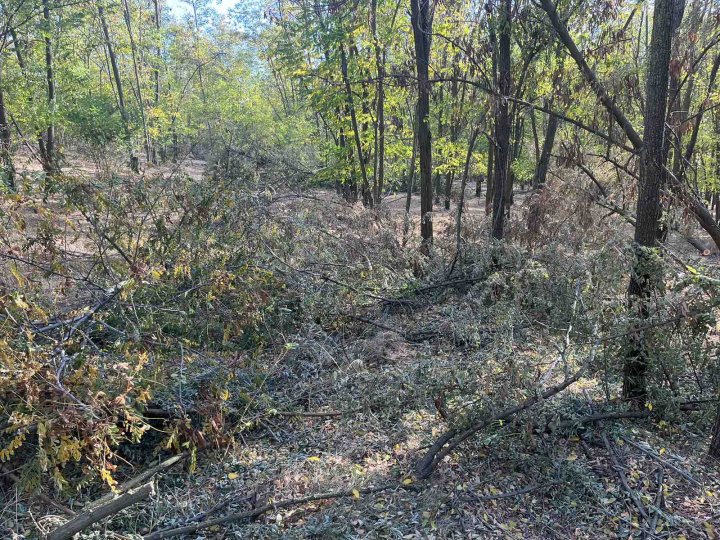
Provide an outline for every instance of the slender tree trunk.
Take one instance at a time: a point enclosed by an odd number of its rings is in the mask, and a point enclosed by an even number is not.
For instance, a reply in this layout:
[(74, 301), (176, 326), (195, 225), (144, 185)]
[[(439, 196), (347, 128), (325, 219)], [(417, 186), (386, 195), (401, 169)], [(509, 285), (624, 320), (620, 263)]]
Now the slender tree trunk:
[(537, 189), (539, 185), (545, 183), (548, 170), (556, 133), (557, 131), (559, 119), (554, 115), (549, 115), (545, 138), (540, 156), (533, 180), (533, 189)]
[[(202, 63), (198, 60), (197, 72), (198, 76), (201, 97), (205, 114), (206, 125), (208, 136), (208, 143), (211, 150), (214, 146), (214, 136), (209, 114), (207, 114), (207, 96), (205, 87)], [(190, 0), (193, 16), (193, 37), (196, 59), (199, 59), (199, 45), (198, 41), (199, 29), (199, 24), (197, 10), (197, 0)]]
[(417, 130), (415, 126), (413, 133), (413, 143), (411, 159), (408, 165), (408, 174), (404, 221), (403, 238), (403, 246), (405, 246), (407, 242), (410, 222), (410, 214), (412, 194), (414, 187), (414, 182), (416, 173), (417, 153), (418, 146), (417, 139)]
[[(656, 0), (647, 72), (646, 95), (643, 147), (640, 156), (639, 185), (636, 215), (635, 238), (636, 260), (632, 271), (629, 289), (630, 308), (636, 312), (638, 319), (644, 321), (649, 315), (649, 302), (656, 283), (662, 278), (656, 274), (659, 270), (653, 260), (657, 257), (654, 251), (660, 223), (660, 192), (665, 174), (664, 136), (668, 93), (669, 66), (671, 50), (673, 13), (676, 0)], [(631, 341), (625, 361), (623, 385), (623, 397), (642, 407), (647, 396), (646, 377), (650, 356), (643, 331), (639, 330), (630, 334)]]
[(479, 132), (479, 128), (474, 128), (471, 134), (465, 161), (462, 179), (461, 181), (460, 194), (458, 205), (458, 210), (456, 220), (456, 252), (460, 251), (461, 238), (462, 216), (464, 205), (464, 196), (468, 178), (471, 159), (477, 137)]
[[(12, 39), (18, 65), (23, 76), (27, 78), (27, 66), (23, 52), (22, 44), (14, 27), (10, 27), (9, 32)], [(38, 152), (41, 164), (45, 170), (45, 163), (47, 162), (45, 141), (44, 140), (44, 136), (40, 131), (36, 134), (37, 136)], [(31, 94), (28, 98), (28, 102), (32, 103), (34, 99)], [(0, 2), (0, 6), (4, 8), (4, 4)]]
[(488, 150), (487, 173), (486, 181), (487, 185), (485, 200), (485, 215), (491, 215), (494, 197), (494, 166), (496, 151), (496, 146), (493, 139), (489, 135), (487, 136), (488, 142)]
[[(341, 70), (345, 88), (347, 105), (350, 113), (352, 129), (361, 172), (362, 188), (363, 195), (369, 193), (369, 183), (360, 136), (352, 91), (348, 73), (347, 57), (345, 51), (344, 46), (340, 45)], [(365, 200), (363, 201), (366, 205), (369, 202)]]
[(711, 440), (709, 448), (709, 456), (716, 458), (720, 458), (720, 404), (717, 408), (716, 418), (711, 434)]
[[(156, 58), (154, 59), (153, 76), (154, 99), (153, 101), (155, 108), (158, 108), (160, 103), (160, 64), (161, 48), (159, 42), (155, 51)], [(156, 33), (155, 39), (160, 41), (161, 19), (161, 13), (160, 0), (153, 0), (154, 12), (153, 16)], [(158, 164), (158, 153), (157, 149), (158, 141), (152, 141), (152, 164)]]
[(411, 18), (414, 40), (418, 86), (418, 96), (416, 117), (418, 124), (418, 149), (420, 165), (421, 195), (421, 228), (422, 244), (421, 249), (424, 254), (429, 255), (433, 237), (432, 210), (433, 206), (432, 166), (430, 120), (430, 94), (429, 69), (432, 23), (430, 16), (430, 0), (411, 0)]
[(50, 16), (49, 0), (42, 0), (43, 16), (46, 27), (44, 40), (45, 50), (45, 60), (47, 91), (47, 98), (51, 119), (46, 131), (44, 143), (44, 152), (45, 162), (43, 165), (45, 171), (49, 174), (53, 174), (58, 172), (58, 168), (56, 152), (55, 127), (53, 116), (56, 108), (56, 92), (51, 34), (52, 26)]
[(384, 186), (385, 137), (385, 120), (384, 116), (385, 94), (384, 88), (385, 66), (385, 50), (381, 45), (377, 33), (377, 0), (371, 0), (371, 27), (373, 38), (376, 66), (377, 73), (376, 92), (376, 118), (375, 141), (375, 156), (374, 179), (373, 183), (375, 204), (380, 205)]
[(98, 13), (104, 37), (114, 79), (120, 113), (123, 125), (126, 142), (130, 147), (130, 167), (133, 172), (139, 172), (139, 162), (132, 145), (129, 117), (127, 112), (119, 67), (110, 36), (103, 6), (98, 2)]
[(8, 118), (3, 90), (2, 76), (3, 60), (0, 56), (0, 164), (4, 185), (13, 192), (16, 188), (15, 183), (15, 171), (12, 156), (12, 146), (11, 127)]
[(498, 89), (501, 97), (496, 100), (495, 138), (497, 145), (494, 180), (493, 218), (492, 235), (495, 239), (502, 239), (504, 235), (506, 196), (506, 190), (509, 182), (510, 164), (510, 149), (511, 122), (508, 100), (503, 97), (511, 95), (511, 18), (512, 0), (502, 0), (500, 4), (499, 25), (500, 23), (498, 61)]
[[(443, 139), (445, 126), (443, 120), (443, 114), (444, 86), (441, 84), (437, 93), (437, 97), (435, 101), (437, 105), (436, 109), (437, 111), (437, 127), (436, 136), (438, 141)], [(442, 184), (442, 176), (440, 172), (436, 171), (433, 178), (434, 204), (440, 204), (440, 197), (442, 190), (441, 186)]]
[(127, 0), (123, 0), (123, 13), (130, 42), (134, 76), (135, 80), (137, 100), (140, 113), (144, 139), (144, 143), (146, 158), (146, 163), (151, 163), (151, 144), (149, 135), (145, 110), (145, 105), (142, 94), (137, 54), (137, 50), (132, 30), (131, 14)]

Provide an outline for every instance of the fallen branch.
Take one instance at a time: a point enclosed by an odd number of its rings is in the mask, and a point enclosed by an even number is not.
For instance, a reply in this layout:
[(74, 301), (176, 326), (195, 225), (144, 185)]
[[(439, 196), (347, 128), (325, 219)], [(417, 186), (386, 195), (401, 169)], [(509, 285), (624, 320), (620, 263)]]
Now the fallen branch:
[(479, 420), (463, 431), (452, 429), (446, 432), (437, 439), (416, 466), (416, 473), (419, 478), (424, 479), (429, 477), (441, 461), (463, 442), (482, 429), (495, 422), (506, 419), (558, 394), (579, 380), (585, 372), (585, 367), (593, 362), (597, 347), (594, 347), (587, 362), (574, 375), (561, 383), (533, 396), (514, 406), (505, 409), (489, 417)]
[(267, 512), (304, 504), (316, 501), (349, 497), (354, 497), (358, 494), (369, 494), (392, 489), (414, 489), (411, 485), (395, 484), (383, 485), (383, 486), (323, 493), (295, 499), (289, 499), (269, 504), (243, 512), (235, 513), (214, 519), (179, 527), (160, 530), (144, 536), (142, 540), (159, 540), (176, 536), (193, 533), (199, 530), (234, 522), (257, 517)]
[(664, 499), (663, 487), (664, 477), (664, 471), (661, 466), (658, 470), (658, 475), (656, 483), (657, 485), (657, 491), (653, 503), (650, 509), (652, 513), (652, 517), (648, 524), (648, 525), (643, 534), (645, 535), (645, 532), (651, 536), (655, 536), (656, 529), (658, 520), (662, 512), (662, 508)]
[(334, 417), (338, 417), (363, 411), (364, 407), (357, 408), (345, 411), (275, 411), (271, 414), (278, 416), (291, 417), (307, 417), (311, 418)]
[(661, 458), (660, 455), (649, 448), (645, 448), (631, 439), (625, 436), (620, 436), (626, 443), (649, 456), (662, 465), (672, 469), (689, 482), (700, 487), (700, 482), (687, 472), (668, 461)]
[(175, 465), (185, 460), (189, 454), (185, 451), (184, 453), (173, 456), (122, 484), (113, 492), (107, 494), (94, 501), (90, 502), (85, 508), (86, 511), (90, 509), (106, 503), (121, 494), (125, 493), (148, 480), (156, 474), (170, 468)]
[(549, 483), (537, 484), (521, 489), (509, 492), (500, 493), (495, 495), (478, 496), (471, 493), (471, 497), (464, 499), (470, 502), (478, 502), (496, 500), (506, 498), (510, 498), (523, 495), (555, 485), (554, 481)]
[(638, 510), (639, 513), (647, 522), (648, 518), (648, 514), (642, 503), (635, 492), (628, 483), (620, 463), (605, 433), (602, 433), (602, 440), (612, 461), (614, 469), (618, 477), (623, 488), (627, 493), (631, 500)]
[(48, 540), (67, 540), (73, 537), (77, 533), (89, 527), (105, 518), (115, 514), (130, 506), (146, 499), (154, 495), (154, 487), (152, 482), (151, 482), (132, 490), (102, 505), (80, 514), (70, 521), (48, 533), (45, 538)]

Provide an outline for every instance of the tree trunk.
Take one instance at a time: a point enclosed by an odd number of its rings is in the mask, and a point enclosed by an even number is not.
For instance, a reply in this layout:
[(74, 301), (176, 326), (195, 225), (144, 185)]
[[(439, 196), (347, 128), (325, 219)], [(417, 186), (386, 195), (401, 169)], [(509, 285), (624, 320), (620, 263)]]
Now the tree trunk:
[(429, 255), (433, 237), (432, 209), (433, 203), (431, 137), (429, 121), (430, 108), (429, 99), (430, 95), (429, 66), (432, 24), (430, 16), (430, 0), (411, 0), (411, 20), (413, 32), (418, 84), (418, 96), (416, 117), (418, 124), (418, 149), (420, 165), (421, 193), (421, 229), (422, 243), (421, 250), (424, 254)]
[[(159, 44), (158, 44), (155, 51), (156, 57), (154, 60), (153, 73), (154, 99), (154, 104), (155, 108), (159, 108), (160, 98), (160, 64), (161, 48)], [(160, 0), (153, 0), (154, 10), (154, 16), (153, 14), (155, 29), (157, 34), (155, 39), (160, 40), (161, 20), (161, 13)], [(152, 163), (156, 165), (158, 162), (158, 152), (157, 150), (158, 140), (152, 142)]]
[[(364, 195), (369, 192), (369, 185), (367, 173), (360, 135), (354, 103), (351, 86), (348, 74), (348, 69), (346, 53), (343, 45), (340, 45), (340, 54), (342, 75), (345, 88), (347, 105), (350, 113), (351, 121), (355, 144), (361, 171), (362, 187), (362, 191)], [(366, 200), (362, 201), (367, 204)]]
[(403, 247), (406, 245), (408, 237), (410, 220), (410, 212), (413, 188), (414, 188), (414, 181), (416, 173), (417, 151), (418, 146), (417, 141), (417, 131), (416, 125), (413, 134), (413, 143), (411, 159), (408, 165), (409, 177), (407, 181), (407, 189), (405, 207), (403, 238)]
[(709, 450), (709, 456), (716, 458), (720, 458), (720, 403), (717, 409), (716, 418), (711, 434), (711, 440)]
[(0, 56), (0, 164), (3, 183), (10, 191), (15, 191), (15, 171), (12, 156), (12, 147), (11, 128), (8, 119), (3, 90), (2, 81), (2, 59)]
[(487, 173), (486, 183), (487, 183), (485, 202), (485, 212), (486, 216), (492, 214), (492, 206), (494, 198), (494, 165), (496, 150), (496, 146), (491, 138), (488, 134), (488, 150)]
[(545, 183), (555, 138), (559, 121), (558, 117), (554, 115), (549, 115), (545, 138), (540, 156), (533, 180), (533, 189), (537, 189), (538, 186)]
[[(660, 222), (660, 193), (665, 175), (664, 131), (668, 94), (669, 67), (672, 37), (673, 10), (676, 0), (656, 0), (654, 12), (653, 28), (647, 70), (646, 97), (643, 144), (640, 156), (639, 189), (637, 202), (635, 236), (636, 257), (629, 287), (629, 301), (631, 309), (636, 311), (637, 317), (643, 322), (649, 315), (649, 301), (656, 284), (661, 277), (657, 275), (658, 270), (653, 263), (654, 253)], [(646, 398), (646, 375), (650, 354), (646, 347), (644, 331), (630, 332), (631, 339), (624, 366), (623, 397), (642, 407)]]
[(129, 7), (127, 0), (123, 0), (123, 13), (129, 38), (131, 49), (131, 53), (133, 64), (133, 71), (135, 80), (137, 101), (140, 112), (141, 120), (143, 131), (145, 152), (146, 156), (146, 163), (151, 163), (151, 144), (148, 129), (145, 111), (145, 104), (143, 98), (138, 65), (137, 52), (132, 30), (131, 16)]
[(45, 52), (45, 60), (48, 103), (51, 119), (46, 131), (44, 143), (44, 160), (43, 167), (47, 174), (53, 174), (58, 172), (58, 168), (56, 152), (55, 130), (54, 119), (51, 118), (55, 111), (56, 101), (56, 93), (51, 35), (51, 22), (50, 15), (49, 0), (42, 0), (43, 16), (46, 27), (44, 40)]
[(479, 128), (474, 128), (471, 134), (465, 161), (462, 179), (461, 181), (460, 194), (458, 205), (458, 209), (456, 221), (456, 252), (460, 252), (461, 236), (462, 217), (464, 202), (464, 197), (472, 155), (476, 140), (479, 132)]
[(375, 204), (379, 205), (381, 201), (384, 185), (385, 138), (385, 130), (384, 107), (385, 98), (384, 87), (385, 65), (385, 50), (381, 47), (377, 32), (377, 0), (371, 0), (371, 26), (373, 37), (377, 75), (376, 90), (376, 118), (375, 141), (374, 192)]
[(511, 120), (509, 112), (509, 102), (505, 97), (511, 96), (511, 16), (512, 0), (502, 0), (499, 21), (500, 28), (498, 53), (498, 87), (500, 98), (496, 100), (495, 138), (497, 146), (493, 186), (494, 193), (493, 204), (493, 217), (492, 236), (496, 239), (502, 239), (504, 235), (506, 196), (506, 190), (509, 182), (510, 164), (510, 148)]
[[(110, 36), (103, 6), (98, 3), (98, 13), (105, 40), (114, 80), (115, 84), (119, 108), (124, 130), (126, 142), (130, 147), (130, 167), (133, 172), (139, 172), (139, 162), (132, 146), (129, 118), (126, 107), (121, 77), (119, 67)], [(174, 150), (176, 153), (176, 141), (174, 141)], [(174, 158), (176, 161), (177, 157), (175, 152)]]

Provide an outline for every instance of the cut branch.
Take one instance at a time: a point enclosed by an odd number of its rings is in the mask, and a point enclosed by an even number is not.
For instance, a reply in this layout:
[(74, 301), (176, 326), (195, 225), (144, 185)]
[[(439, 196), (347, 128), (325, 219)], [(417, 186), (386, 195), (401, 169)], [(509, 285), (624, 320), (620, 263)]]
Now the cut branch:
[(46, 540), (69, 540), (77, 533), (82, 531), (105, 518), (115, 514), (128, 507), (144, 500), (154, 495), (154, 487), (152, 481), (109, 501), (106, 503), (81, 514), (68, 522), (47, 534)]
[(412, 485), (408, 486), (400, 484), (390, 484), (376, 487), (322, 493), (301, 498), (285, 500), (268, 504), (243, 512), (235, 513), (214, 519), (179, 527), (160, 530), (144, 536), (142, 540), (159, 540), (176, 536), (193, 533), (199, 530), (257, 517), (267, 512), (300, 505), (316, 501), (349, 497), (354, 497), (358, 494), (370, 494), (392, 489), (413, 489)]
[(532, 407), (538, 403), (550, 398), (564, 390), (579, 380), (585, 372), (585, 367), (593, 362), (597, 347), (595, 346), (591, 351), (589, 359), (572, 377), (568, 378), (561, 383), (531, 397), (522, 402), (483, 419), (477, 421), (469, 427), (461, 431), (457, 429), (451, 429), (439, 437), (416, 466), (416, 473), (419, 478), (424, 479), (430, 476), (442, 460), (463, 442), (482, 429), (497, 421), (504, 420)]

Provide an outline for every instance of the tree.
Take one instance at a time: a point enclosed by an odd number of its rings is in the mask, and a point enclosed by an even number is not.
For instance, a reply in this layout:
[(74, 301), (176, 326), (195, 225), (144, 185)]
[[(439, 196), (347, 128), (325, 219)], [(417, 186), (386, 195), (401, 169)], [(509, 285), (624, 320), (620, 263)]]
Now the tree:
[(418, 131), (417, 135), (420, 170), (421, 208), (421, 222), (422, 250), (424, 254), (429, 254), (433, 239), (433, 228), (432, 215), (433, 203), (432, 166), (432, 151), (430, 125), (430, 93), (429, 70), (430, 53), (432, 29), (432, 17), (430, 9), (430, 0), (411, 0), (411, 22), (413, 31), (418, 93), (416, 112)]
[(500, 7), (498, 21), (499, 30), (498, 43), (498, 97), (495, 104), (495, 137), (496, 145), (494, 166), (493, 191), (493, 215), (492, 236), (497, 240), (503, 239), (506, 214), (506, 202), (510, 180), (510, 168), (511, 162), (510, 139), (512, 127), (512, 121), (510, 115), (508, 98), (512, 92), (511, 53), (512, 0), (500, 0)]
[[(636, 260), (631, 276), (629, 288), (630, 305), (637, 313), (641, 321), (646, 320), (649, 314), (648, 302), (662, 277), (657, 275), (658, 267), (652, 261), (658, 256), (655, 249), (660, 227), (660, 191), (665, 175), (666, 155), (664, 151), (670, 56), (673, 31), (673, 15), (676, 3), (683, 0), (656, 0), (654, 12), (652, 35), (647, 68), (646, 101), (643, 138), (644, 142), (640, 155), (639, 180), (634, 241), (636, 245)], [(624, 368), (623, 397), (643, 406), (647, 393), (645, 377), (651, 352), (646, 349), (642, 330), (632, 336), (632, 342)]]

